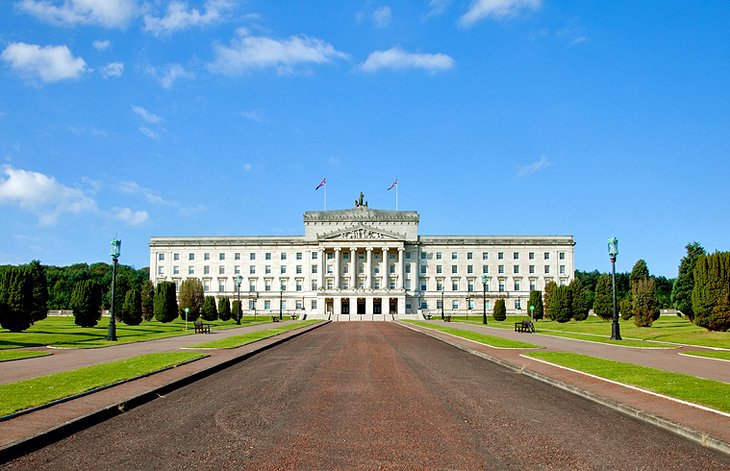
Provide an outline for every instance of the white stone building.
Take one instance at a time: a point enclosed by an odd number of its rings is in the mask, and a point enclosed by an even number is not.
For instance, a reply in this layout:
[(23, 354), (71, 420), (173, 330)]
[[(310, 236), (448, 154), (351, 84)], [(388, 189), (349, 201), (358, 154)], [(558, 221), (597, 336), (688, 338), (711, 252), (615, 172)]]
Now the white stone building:
[(206, 295), (228, 297), (233, 301), (240, 297), (245, 315), (264, 314), (306, 314), (307, 318), (341, 320), (373, 320), (414, 319), (425, 313), (481, 316), (485, 305), (489, 316), (496, 299), (504, 297), (509, 314), (528, 314), (527, 306), (530, 290), (542, 290), (549, 281), (567, 285), (572, 279), (574, 271), (574, 241), (572, 236), (427, 236), (418, 234), (419, 214), (415, 211), (371, 210), (361, 199), (353, 209), (304, 212), (304, 236), (152, 237), (150, 243), (150, 276), (153, 282), (172, 281), (178, 284), (186, 278), (196, 277), (202, 280)]

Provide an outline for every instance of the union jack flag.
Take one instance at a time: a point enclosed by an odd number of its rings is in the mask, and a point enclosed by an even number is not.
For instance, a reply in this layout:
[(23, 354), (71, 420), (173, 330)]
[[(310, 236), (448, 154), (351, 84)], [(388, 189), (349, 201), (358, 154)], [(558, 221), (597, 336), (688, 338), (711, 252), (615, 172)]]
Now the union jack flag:
[(319, 189), (321, 187), (325, 185), (326, 185), (326, 178), (322, 178), (324, 179), (316, 186), (315, 191)]
[(388, 191), (397, 186), (398, 184), (398, 179), (396, 178), (387, 190)]

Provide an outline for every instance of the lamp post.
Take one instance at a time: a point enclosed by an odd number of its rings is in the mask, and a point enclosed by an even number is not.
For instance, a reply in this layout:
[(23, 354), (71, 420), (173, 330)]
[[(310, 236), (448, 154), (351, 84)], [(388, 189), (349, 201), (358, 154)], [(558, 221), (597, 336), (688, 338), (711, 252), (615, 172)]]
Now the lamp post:
[(115, 291), (116, 269), (119, 256), (120, 256), (121, 240), (117, 239), (113, 239), (111, 242), (111, 248), (110, 252), (113, 262), (113, 270), (111, 296), (110, 319), (108, 328), (107, 341), (117, 341), (114, 305)]
[(257, 310), (256, 302), (258, 297), (258, 292), (254, 291), (253, 292), (249, 292), (249, 299), (253, 301), (254, 319), (255, 320), (256, 320)]
[(467, 322), (469, 319), (469, 313), (471, 309), (471, 301), (472, 299), (470, 295), (469, 294), (466, 298), (467, 306)]
[(236, 321), (237, 325), (241, 325), (242, 309), (240, 299), (240, 288), (242, 281), (242, 276), (238, 274), (235, 281), (237, 293), (238, 306), (237, 313), (237, 317)]
[(486, 325), (487, 324), (486, 307), (486, 294), (487, 278), (486, 276), (482, 276), (483, 292), (483, 316), (482, 323)]
[(185, 307), (184, 309), (185, 315), (185, 329), (187, 332), (188, 328), (188, 319), (189, 307)]
[(530, 313), (531, 322), (534, 322), (534, 311), (535, 307), (534, 305), (530, 305), (529, 307)]
[(442, 285), (441, 294), (441, 320), (444, 320), (444, 288)]
[(615, 236), (608, 240), (608, 251), (612, 267), (612, 305), (613, 309), (612, 318), (612, 331), (611, 340), (622, 340), (620, 333), (620, 329), (618, 319), (618, 313), (616, 299), (615, 263), (618, 252), (618, 240)]
[(283, 315), (283, 286), (284, 285), (280, 286), (280, 305), (279, 320), (282, 320), (283, 318), (282, 313)]

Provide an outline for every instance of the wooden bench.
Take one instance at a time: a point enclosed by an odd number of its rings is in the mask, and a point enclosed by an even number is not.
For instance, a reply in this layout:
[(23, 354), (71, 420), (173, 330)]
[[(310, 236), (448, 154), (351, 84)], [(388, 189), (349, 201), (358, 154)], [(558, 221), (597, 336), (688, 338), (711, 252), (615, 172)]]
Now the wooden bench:
[(291, 314), (291, 318), (292, 320), (296, 320), (298, 317), (298, 315), (296, 314)]
[(194, 320), (194, 325), (195, 333), (211, 333), (210, 326), (209, 324), (205, 324), (200, 321), (201, 320), (196, 320), (195, 322)]
[(424, 314), (424, 318), (427, 320), (430, 320), (432, 318), (432, 314)]
[(527, 320), (523, 320), (523, 321), (515, 323), (515, 332), (522, 332), (531, 333), (535, 332), (534, 325), (531, 321)]
[(280, 320), (278, 316), (272, 316), (272, 322), (279, 322), (279, 320)]

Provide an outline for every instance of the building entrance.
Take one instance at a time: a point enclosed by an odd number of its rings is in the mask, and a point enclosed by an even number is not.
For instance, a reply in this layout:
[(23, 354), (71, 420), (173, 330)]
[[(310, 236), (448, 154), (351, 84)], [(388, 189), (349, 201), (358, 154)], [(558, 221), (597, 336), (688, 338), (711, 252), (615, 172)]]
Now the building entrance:
[(362, 315), (366, 314), (366, 303), (365, 298), (358, 298), (357, 301), (357, 313), (358, 315)]
[(397, 299), (395, 298), (391, 298), (389, 302), (389, 313), (392, 314), (396, 314), (398, 313), (397, 306), (398, 306)]
[(373, 314), (382, 314), (382, 299), (380, 298), (375, 298), (373, 301)]

